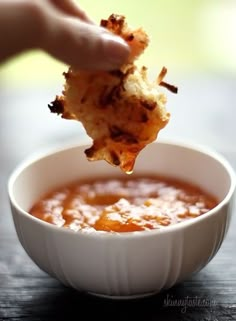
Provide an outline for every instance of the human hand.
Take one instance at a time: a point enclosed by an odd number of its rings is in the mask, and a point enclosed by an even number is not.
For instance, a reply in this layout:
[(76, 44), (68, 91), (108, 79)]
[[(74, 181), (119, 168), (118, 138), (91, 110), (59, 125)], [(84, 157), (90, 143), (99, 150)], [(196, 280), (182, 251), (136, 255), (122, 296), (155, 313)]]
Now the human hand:
[(13, 56), (28, 49), (40, 49), (66, 64), (71, 65), (77, 69), (92, 70), (110, 70), (118, 68), (128, 58), (129, 52), (129, 48), (123, 39), (112, 34), (105, 29), (92, 22), (85, 12), (71, 0), (0, 0), (0, 41), (1, 45), (0, 56), (0, 63)]

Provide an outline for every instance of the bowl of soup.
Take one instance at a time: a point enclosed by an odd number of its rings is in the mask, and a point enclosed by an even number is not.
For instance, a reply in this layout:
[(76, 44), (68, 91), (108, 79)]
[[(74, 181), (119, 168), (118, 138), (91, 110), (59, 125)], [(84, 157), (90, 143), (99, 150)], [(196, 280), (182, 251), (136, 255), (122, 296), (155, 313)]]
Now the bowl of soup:
[(80, 291), (107, 298), (133, 298), (149, 296), (171, 287), (203, 269), (216, 255), (228, 231), (232, 214), (236, 180), (234, 171), (230, 164), (223, 156), (207, 147), (176, 141), (159, 140), (146, 147), (139, 155), (136, 161), (133, 173), (129, 175), (103, 161), (88, 161), (84, 153), (88, 146), (84, 144), (66, 144), (29, 157), (16, 167), (9, 178), (8, 187), (9, 199), (15, 228), (20, 242), (28, 255), (38, 267), (65, 285)]

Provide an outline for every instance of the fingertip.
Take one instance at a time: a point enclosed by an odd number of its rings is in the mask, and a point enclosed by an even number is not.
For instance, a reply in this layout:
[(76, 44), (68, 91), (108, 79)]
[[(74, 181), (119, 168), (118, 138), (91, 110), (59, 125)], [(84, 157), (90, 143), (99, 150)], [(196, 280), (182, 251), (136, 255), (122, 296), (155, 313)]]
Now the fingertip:
[(63, 13), (70, 16), (76, 17), (87, 23), (94, 24), (94, 22), (93, 22), (85, 11), (85, 10), (80, 7), (75, 0), (66, 0), (68, 1), (62, 0), (49, 0), (52, 5)]
[(106, 59), (112, 64), (116, 65), (120, 65), (124, 64), (127, 60), (129, 56), (130, 52), (130, 48), (126, 42), (120, 37), (117, 36), (110, 33), (103, 33), (101, 37), (102, 39), (104, 54)]

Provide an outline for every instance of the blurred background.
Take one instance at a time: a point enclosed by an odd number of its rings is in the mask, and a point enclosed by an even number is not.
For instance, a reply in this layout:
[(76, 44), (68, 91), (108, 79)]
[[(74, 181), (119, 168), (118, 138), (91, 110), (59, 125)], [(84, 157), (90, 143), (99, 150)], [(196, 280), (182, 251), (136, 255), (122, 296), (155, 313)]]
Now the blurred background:
[[(133, 0), (104, 0), (100, 1), (88, 0), (79, 0), (78, 3), (85, 9), (92, 19), (99, 23), (101, 18), (106, 18), (112, 13), (124, 14), (127, 18), (128, 22), (134, 26), (141, 26), (149, 33), (151, 40), (150, 45), (141, 59), (149, 68), (159, 70), (164, 64), (168, 67), (171, 78), (178, 80), (175, 74), (180, 75), (184, 75), (195, 72), (227, 72), (231, 73), (236, 71), (236, 38), (235, 34), (236, 26), (236, 0), (226, 0), (222, 1), (218, 0), (182, 0), (178, 1), (172, 0), (150, 0), (137, 2)], [(40, 51), (30, 52), (10, 61), (1, 68), (1, 76), (5, 82), (15, 86), (44, 85), (51, 85), (61, 80), (60, 78), (61, 72), (65, 70), (64, 66), (41, 52)]]
[[(112, 13), (117, 13), (125, 15), (129, 23), (135, 27), (142, 26), (150, 36), (151, 41), (149, 46), (141, 58), (141, 63), (147, 66), (151, 77), (155, 77), (163, 66), (168, 67), (167, 81), (178, 86), (179, 90), (178, 96), (167, 91), (168, 101), (167, 107), (172, 115), (170, 123), (159, 135), (164, 138), (170, 137), (188, 139), (209, 145), (227, 152), (233, 143), (233, 131), (236, 100), (235, 96), (236, 84), (236, 0), (179, 0), (149, 0), (145, 1), (123, 0), (104, 0), (100, 1), (88, 0), (77, 1), (98, 24), (102, 18), (106, 18)], [(61, 119), (56, 114), (50, 114), (47, 106), (62, 89), (64, 81), (62, 74), (68, 67), (39, 51), (31, 51), (16, 57), (0, 67), (1, 131), (8, 131), (9, 152), (14, 153), (15, 146), (21, 146), (21, 152), (16, 155), (24, 156), (32, 151), (52, 143), (73, 138), (78, 139), (86, 136), (80, 124), (70, 121)], [(220, 127), (224, 129), (226, 139), (222, 142)]]

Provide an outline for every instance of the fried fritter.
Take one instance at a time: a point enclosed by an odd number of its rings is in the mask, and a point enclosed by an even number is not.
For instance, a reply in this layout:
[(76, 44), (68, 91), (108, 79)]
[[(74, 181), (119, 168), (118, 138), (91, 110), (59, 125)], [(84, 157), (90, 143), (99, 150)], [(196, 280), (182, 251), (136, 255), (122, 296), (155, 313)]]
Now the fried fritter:
[(82, 123), (88, 135), (93, 141), (93, 145), (85, 151), (87, 158), (92, 161), (99, 160), (104, 160), (114, 166), (118, 166), (125, 172), (130, 174), (133, 170), (135, 161), (140, 151), (148, 144), (154, 141), (157, 137), (160, 130), (165, 127), (169, 120), (170, 114), (166, 109), (166, 95), (160, 90), (160, 86), (164, 86), (174, 92), (177, 92), (177, 88), (162, 81), (168, 69), (163, 68), (155, 83), (148, 80), (146, 67), (138, 67), (135, 63), (149, 43), (149, 38), (142, 28), (132, 30), (128, 25), (124, 16), (116, 15), (112, 14), (107, 20), (101, 20), (101, 26), (120, 36), (129, 44), (131, 51), (128, 62), (119, 69), (110, 72), (100, 71), (93, 72), (83, 71), (77, 71), (70, 67), (67, 73), (64, 74), (66, 79), (63, 94), (59, 96), (49, 105), (50, 111), (59, 114), (64, 118), (77, 120)]

